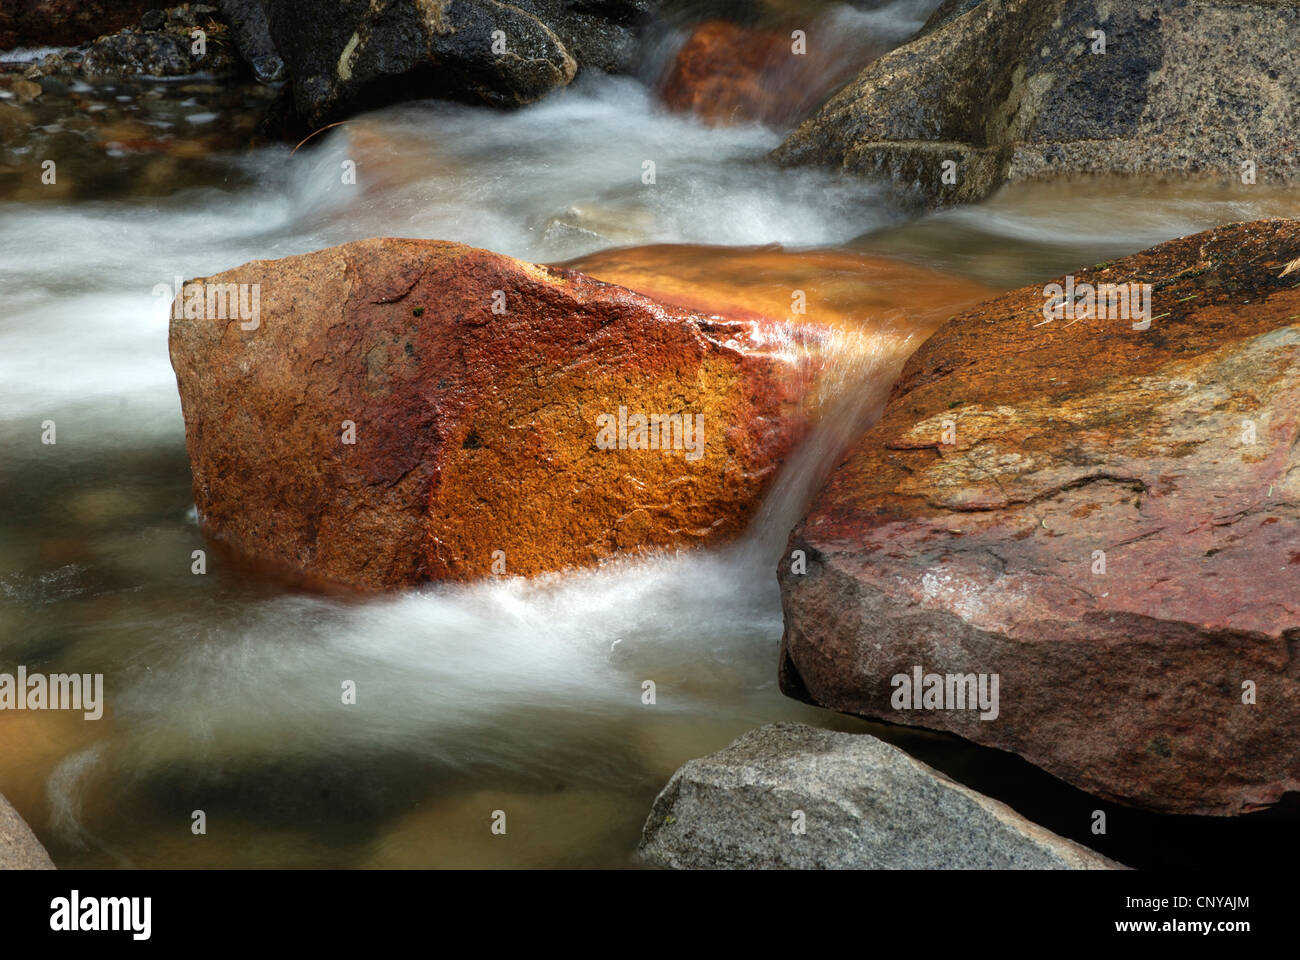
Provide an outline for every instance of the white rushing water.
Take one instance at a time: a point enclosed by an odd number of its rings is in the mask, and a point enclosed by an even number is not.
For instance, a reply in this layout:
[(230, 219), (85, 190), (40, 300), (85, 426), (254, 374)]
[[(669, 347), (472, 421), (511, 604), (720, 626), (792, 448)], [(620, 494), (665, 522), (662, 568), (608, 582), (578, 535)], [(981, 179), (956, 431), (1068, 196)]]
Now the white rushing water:
[[(45, 784), (49, 835), (70, 855), (117, 863), (158, 862), (120, 839), (140, 828), (106, 826), (176, 765), (188, 765), (197, 784), (239, 778), (262, 762), (350, 763), (373, 778), (391, 774), (394, 755), (426, 771), (496, 771), (511, 782), (547, 778), (607, 791), (662, 781), (676, 764), (763, 720), (806, 710), (776, 694), (773, 663), (781, 626), (770, 545), (628, 563), (559, 578), (442, 588), (364, 603), (267, 591), (188, 572), (190, 550), (204, 542), (183, 510), (168, 505), (187, 490), (178, 399), (167, 353), (167, 301), (152, 294), (154, 285), (378, 234), (453, 239), (536, 260), (555, 260), (623, 241), (835, 245), (886, 219), (869, 189), (815, 172), (781, 173), (761, 163), (779, 137), (758, 126), (714, 130), (664, 111), (635, 80), (596, 78), (512, 115), (437, 103), (404, 105), (335, 129), (315, 150), (265, 149), (235, 161), (253, 174), (253, 187), (186, 189), (161, 202), (99, 201), (64, 206), (7, 204), (0, 209), (0, 282), (10, 309), (0, 323), (0, 428), (9, 476), (28, 506), (14, 510), (0, 555), (0, 660), (106, 673), (110, 710), (96, 742), (59, 759)], [(642, 683), (658, 682), (659, 734), (643, 732)], [(644, 758), (664, 736), (682, 743), (647, 771)], [(357, 708), (343, 708), (338, 691), (344, 679), (358, 684)], [(56, 446), (38, 442), (46, 419), (59, 425)], [(343, 161), (357, 163), (357, 184), (343, 183)], [(787, 497), (780, 510), (787, 530), (798, 501)], [(654, 184), (641, 182), (646, 159), (657, 165)]]
[[(0, 285), (12, 310), (0, 331), (0, 417), (43, 415), (71, 401), (122, 398), (177, 407), (166, 353), (167, 304), (150, 293), (156, 284), (213, 273), (256, 258), (274, 258), (377, 235), (455, 240), (535, 261), (561, 260), (610, 245), (604, 229), (618, 242), (781, 243), (812, 246), (840, 243), (885, 220), (869, 189), (813, 172), (781, 173), (760, 163), (780, 137), (758, 125), (717, 131), (658, 108), (645, 88), (629, 78), (595, 77), (530, 109), (508, 114), (434, 102), (400, 106), (331, 131), (319, 150), (266, 148), (241, 161), (257, 180), (251, 190), (191, 189), (160, 202), (88, 202), (69, 207), (5, 205), (0, 211)], [(641, 183), (645, 160), (656, 163), (655, 184)], [(356, 184), (342, 182), (347, 160), (357, 163)]]

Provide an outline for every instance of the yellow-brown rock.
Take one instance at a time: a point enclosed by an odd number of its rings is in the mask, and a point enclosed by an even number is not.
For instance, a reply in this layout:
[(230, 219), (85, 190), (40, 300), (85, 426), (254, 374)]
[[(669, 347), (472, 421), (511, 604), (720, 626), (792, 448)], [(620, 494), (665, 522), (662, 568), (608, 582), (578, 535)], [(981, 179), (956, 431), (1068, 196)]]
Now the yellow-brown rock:
[[(276, 261), (256, 261), (202, 282), (202, 303), (185, 318), (186, 289), (173, 313), (170, 347), (182, 401), (198, 511), (206, 532), (245, 555), (363, 590), (392, 588), (430, 579), (465, 579), (498, 573), (527, 575), (598, 562), (623, 551), (688, 546), (736, 536), (811, 422), (820, 328), (707, 315), (666, 307), (619, 286), (452, 243), (389, 239), (364, 241)], [(665, 449), (638, 449), (637, 415), (679, 417), (664, 430)], [(206, 295), (239, 283), (249, 308), (244, 314)], [(620, 449), (620, 410), (629, 426)]]

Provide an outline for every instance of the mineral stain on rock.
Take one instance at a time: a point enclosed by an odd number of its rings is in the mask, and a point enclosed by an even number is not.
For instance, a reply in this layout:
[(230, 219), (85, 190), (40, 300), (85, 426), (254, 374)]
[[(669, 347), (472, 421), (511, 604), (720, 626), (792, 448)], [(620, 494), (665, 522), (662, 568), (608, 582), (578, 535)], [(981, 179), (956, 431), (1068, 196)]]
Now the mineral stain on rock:
[[(1300, 719), (1300, 669), (1291, 651), (1300, 632), (1300, 573), (1291, 561), (1300, 532), (1300, 290), (1281, 270), (1300, 250), (1300, 222), (1276, 220), (1229, 226), (1172, 242), (1081, 275), (1081, 280), (1152, 283), (1159, 315), (1145, 333), (1115, 318), (1043, 324), (1044, 288), (1025, 288), (991, 300), (940, 328), (908, 361), (883, 417), (838, 466), (789, 541), (810, 558), (805, 576), (780, 567), (786, 621), (782, 659), (783, 687), (802, 699), (854, 713), (942, 729), (1016, 753), (1089, 793), (1162, 812), (1229, 815), (1272, 805), (1299, 788), (1300, 756), (1292, 733)], [(893, 711), (886, 678), (921, 664), (941, 672), (1001, 674), (1002, 716), (989, 724), (964, 711)]]
[[(207, 281), (260, 284), (264, 320), (255, 330), (219, 319), (173, 320), (171, 347), (185, 414), (197, 509), (207, 531), (244, 553), (366, 590), (488, 575), (499, 551), (510, 574), (527, 575), (600, 561), (623, 550), (681, 546), (737, 535), (816, 413), (817, 345), (829, 331), (809, 322), (796, 330), (749, 315), (737, 321), (662, 305), (624, 288), (455, 244), (405, 240), (375, 240), (239, 268)], [(599, 416), (634, 413), (703, 417), (708, 441), (699, 461), (676, 449), (600, 449), (595, 443)]]

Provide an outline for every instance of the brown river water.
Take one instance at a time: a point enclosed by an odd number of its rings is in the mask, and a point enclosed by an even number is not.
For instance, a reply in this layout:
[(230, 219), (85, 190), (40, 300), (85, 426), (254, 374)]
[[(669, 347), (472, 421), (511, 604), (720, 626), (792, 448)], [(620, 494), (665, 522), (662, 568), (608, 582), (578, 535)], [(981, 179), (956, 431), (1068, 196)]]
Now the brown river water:
[[(60, 712), (0, 712), (0, 788), (64, 867), (475, 867), (628, 866), (652, 798), (682, 762), (719, 749), (748, 728), (782, 718), (878, 734), (1058, 831), (1135, 865), (1229, 862), (1246, 842), (1281, 843), (1276, 814), (1229, 823), (1125, 813), (1109, 838), (1089, 837), (1090, 811), (1105, 806), (1013, 758), (945, 737), (842, 717), (783, 698), (775, 682), (781, 615), (774, 566), (809, 489), (878, 411), (901, 359), (949, 316), (993, 292), (1048, 278), (1222, 222), (1297, 213), (1295, 198), (1258, 187), (1220, 188), (1123, 181), (1009, 187), (984, 205), (916, 217), (892, 208), (871, 186), (811, 170), (778, 171), (763, 161), (782, 133), (756, 123), (722, 127), (661, 106), (653, 81), (589, 76), (534, 106), (510, 114), (440, 103), (406, 104), (355, 119), (295, 153), (290, 145), (232, 146), (231, 125), (265, 95), (182, 83), (76, 90), (40, 105), (40, 121), (0, 121), (0, 284), (6, 303), (0, 327), (0, 671), (103, 673), (107, 704), (101, 720)], [(179, 401), (167, 354), (167, 307), (152, 288), (241, 264), (380, 235), (453, 239), (537, 262), (560, 263), (688, 307), (787, 315), (793, 288), (844, 335), (835, 402), (741, 542), (712, 551), (634, 559), (594, 571), (452, 587), (360, 600), (303, 592), (213, 553), (206, 575), (191, 573), (191, 551), (207, 546), (195, 523)], [(44, 192), (31, 179), (50, 137), (69, 135), (66, 188)], [(915, 4), (900, 4), (896, 34), (916, 26)], [(339, 704), (342, 679), (364, 692), (354, 707)], [(490, 833), (493, 810), (508, 812), (508, 834)], [(642, 680), (656, 680), (657, 704), (641, 704)], [(191, 834), (193, 811), (207, 814), (207, 835)], [(657, 183), (640, 182), (643, 160), (656, 161)], [(40, 443), (45, 420), (57, 422), (57, 444)], [(338, 176), (345, 160), (357, 163), (356, 185)]]

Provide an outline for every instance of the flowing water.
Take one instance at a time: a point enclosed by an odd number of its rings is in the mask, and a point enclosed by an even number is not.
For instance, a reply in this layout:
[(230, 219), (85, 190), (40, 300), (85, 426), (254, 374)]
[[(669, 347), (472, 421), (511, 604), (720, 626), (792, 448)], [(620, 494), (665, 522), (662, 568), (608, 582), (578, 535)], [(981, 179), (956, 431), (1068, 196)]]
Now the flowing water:
[[(439, 103), (408, 104), (354, 119), (299, 150), (275, 144), (240, 153), (213, 149), (135, 191), (90, 165), (135, 163), (139, 154), (113, 146), (60, 172), (106, 185), (101, 190), (43, 194), (25, 182), (0, 198), (0, 671), (104, 673), (108, 708), (100, 721), (60, 712), (0, 714), (0, 786), (64, 866), (369, 866), (374, 867), (628, 865), (651, 800), (677, 766), (766, 721), (790, 719), (884, 735), (1078, 838), (1093, 802), (1013, 759), (939, 737), (844, 718), (782, 698), (774, 679), (782, 613), (773, 570), (808, 489), (878, 410), (900, 357), (946, 317), (984, 293), (1046, 278), (1222, 222), (1296, 212), (1289, 198), (1257, 188), (1181, 190), (1135, 183), (1013, 188), (980, 206), (908, 219), (865, 184), (814, 171), (778, 171), (763, 161), (782, 133), (756, 124), (719, 128), (662, 107), (647, 79), (592, 77), (514, 114)], [(888, 345), (857, 352), (839, 371), (844, 393), (740, 543), (719, 550), (627, 560), (596, 571), (425, 590), (366, 601), (300, 591), (213, 551), (206, 575), (191, 573), (191, 551), (209, 547), (195, 524), (180, 408), (167, 354), (167, 304), (154, 285), (375, 235), (454, 239), (534, 261), (563, 262), (681, 303), (776, 311), (797, 285), (840, 326), (888, 336)], [(196, 92), (171, 87), (131, 123), (211, 121)], [(874, 13), (874, 27), (897, 42), (933, 4), (899, 2)], [(39, 152), (14, 149), (7, 161), (18, 177), (39, 177)], [(357, 704), (340, 703), (340, 683), (356, 681)], [(495, 810), (509, 818), (505, 837), (489, 831)], [(193, 811), (206, 812), (207, 835), (190, 832)], [(657, 683), (656, 703), (641, 702), (645, 679)], [(138, 94), (107, 91), (113, 102), (136, 105)], [(55, 422), (57, 443), (41, 443), (46, 421)], [(347, 160), (357, 164), (355, 185), (340, 176)], [(645, 160), (655, 162), (655, 183), (642, 183)]]

